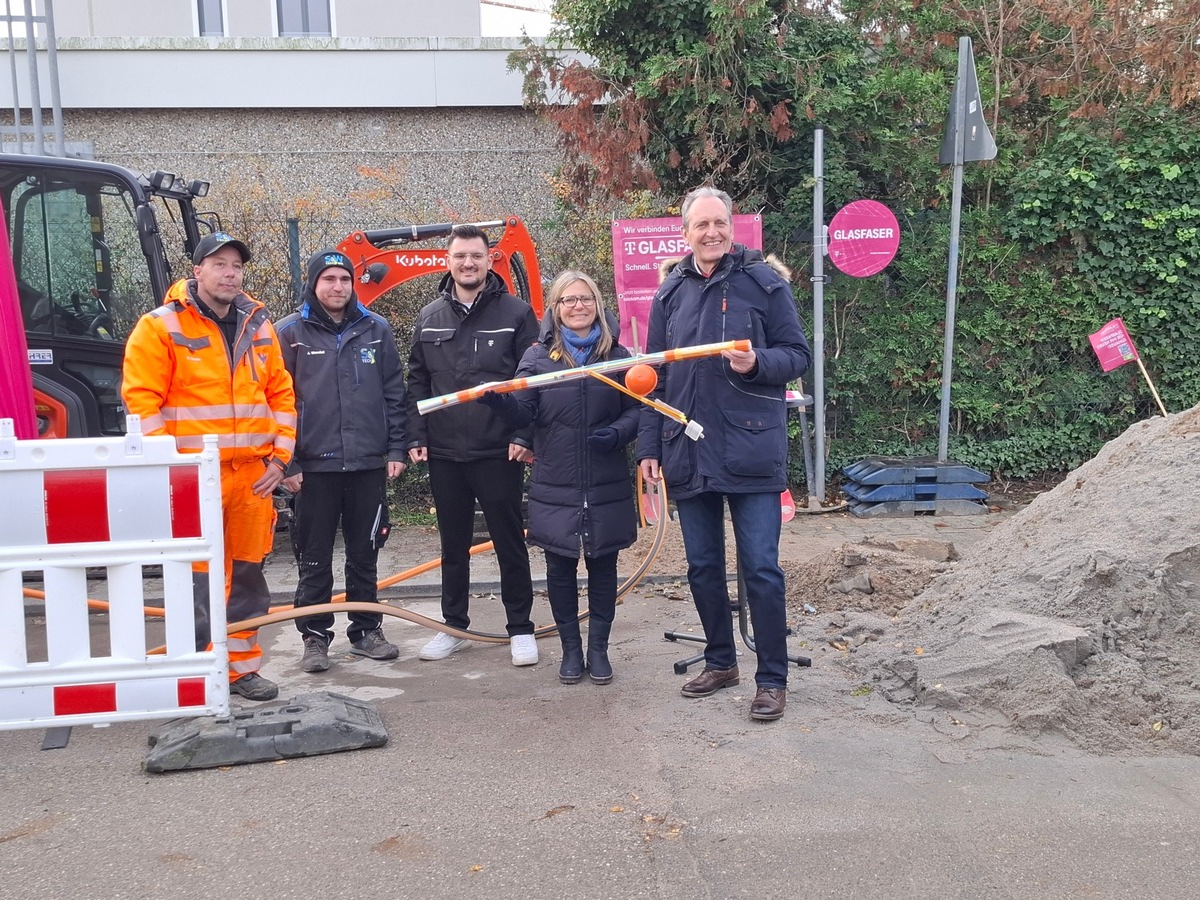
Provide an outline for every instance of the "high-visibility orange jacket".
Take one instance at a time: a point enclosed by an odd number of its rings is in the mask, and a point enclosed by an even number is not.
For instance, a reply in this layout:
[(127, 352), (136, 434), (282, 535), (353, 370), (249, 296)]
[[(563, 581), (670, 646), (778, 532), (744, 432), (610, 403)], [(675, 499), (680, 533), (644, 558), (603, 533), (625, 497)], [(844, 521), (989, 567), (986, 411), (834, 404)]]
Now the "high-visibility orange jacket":
[(292, 380), (283, 362), (279, 343), (265, 305), (243, 292), (233, 301), (238, 313), (238, 327), (231, 357), (219, 326), (197, 308), (195, 280), (181, 280), (171, 286), (162, 306), (141, 317), (126, 343), (122, 390), (127, 412), (141, 416), (143, 434), (173, 434), (181, 451), (201, 451), (203, 435), (216, 434), (222, 462), (237, 462), (253, 458), (272, 459), (285, 468), (293, 455), (296, 435), (296, 409)]

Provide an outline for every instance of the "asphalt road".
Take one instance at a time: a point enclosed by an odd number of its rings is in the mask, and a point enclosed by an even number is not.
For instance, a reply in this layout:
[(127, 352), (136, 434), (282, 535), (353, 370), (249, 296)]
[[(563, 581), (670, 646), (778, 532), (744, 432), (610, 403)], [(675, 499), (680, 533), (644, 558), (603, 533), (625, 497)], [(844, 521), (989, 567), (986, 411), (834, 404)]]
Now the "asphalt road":
[[(428, 631), (390, 618), (386, 631), (403, 649), (399, 661), (381, 664), (347, 655), (344, 635), (334, 643), (331, 671), (316, 676), (299, 672), (300, 641), (290, 623), (263, 629), (267, 675), (279, 681), (284, 698), (319, 689), (373, 701), (390, 733), (383, 748), (219, 769), (152, 775), (141, 770), (152, 722), (76, 729), (66, 749), (41, 751), (42, 731), (0, 732), (0, 896), (13, 900), (217, 897), (258, 898), (398, 897), (533, 898), (933, 897), (944, 898), (1194, 898), (1200, 881), (1200, 759), (1091, 757), (1053, 737), (1018, 734), (996, 721), (955, 719), (946, 712), (893, 706), (875, 695), (859, 696), (820, 638), (819, 622), (800, 621), (792, 646), (813, 656), (813, 668), (793, 670), (787, 715), (775, 724), (748, 720), (752, 678), (709, 699), (684, 700), (672, 664), (690, 648), (663, 640), (664, 630), (697, 627), (692, 605), (647, 588), (633, 593), (618, 611), (612, 656), (617, 678), (608, 686), (559, 684), (556, 640), (542, 641), (540, 665), (514, 669), (505, 646), (475, 645), (441, 662), (417, 661)], [(809, 552), (865, 532), (950, 538), (964, 548), (987, 532), (994, 519), (869, 522), (822, 516), (796, 519), (784, 540), (787, 553)], [(402, 528), (388, 548), (408, 566), (429, 549), (431, 534)], [(472, 606), (480, 628), (502, 631), (499, 602), (482, 596)], [(405, 602), (418, 611), (436, 615), (437, 602), (414, 598)], [(544, 598), (534, 616), (548, 622)], [(273, 576), (286, 584), (285, 560)], [(489, 580), (483, 561), (476, 580)]]

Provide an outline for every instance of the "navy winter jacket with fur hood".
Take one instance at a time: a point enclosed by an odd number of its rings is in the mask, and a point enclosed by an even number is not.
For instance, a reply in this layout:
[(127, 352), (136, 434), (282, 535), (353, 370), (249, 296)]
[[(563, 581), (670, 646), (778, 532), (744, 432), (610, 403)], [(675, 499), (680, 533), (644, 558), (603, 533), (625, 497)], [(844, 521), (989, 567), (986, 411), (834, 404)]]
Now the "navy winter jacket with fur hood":
[(739, 493), (782, 491), (786, 485), (787, 444), (785, 391), (788, 383), (803, 376), (812, 359), (788, 281), (763, 259), (762, 253), (735, 243), (708, 278), (698, 271), (690, 254), (671, 270), (656, 293), (649, 318), (646, 352), (749, 338), (757, 358), (756, 370), (746, 375), (735, 373), (722, 356), (670, 363), (660, 368), (656, 395), (704, 426), (704, 438), (695, 442), (684, 434), (683, 426), (648, 408), (642, 411), (636, 459), (658, 459), (671, 496), (682, 500), (702, 492)]

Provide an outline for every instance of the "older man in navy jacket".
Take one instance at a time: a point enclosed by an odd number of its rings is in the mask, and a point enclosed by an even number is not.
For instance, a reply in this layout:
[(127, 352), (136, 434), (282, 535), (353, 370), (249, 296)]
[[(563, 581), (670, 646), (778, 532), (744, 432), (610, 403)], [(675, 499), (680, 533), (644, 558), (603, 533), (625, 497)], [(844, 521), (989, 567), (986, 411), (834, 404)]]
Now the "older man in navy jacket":
[(709, 186), (689, 192), (682, 205), (683, 235), (691, 251), (667, 276), (654, 298), (649, 319), (646, 352), (748, 338), (752, 349), (663, 366), (658, 393), (666, 402), (703, 423), (705, 438), (694, 442), (681, 426), (650, 409), (644, 410), (636, 453), (644, 477), (653, 483), (664, 477), (678, 510), (688, 564), (689, 584), (706, 636), (705, 671), (682, 687), (684, 697), (703, 697), (739, 683), (725, 563), (724, 507), (728, 503), (753, 625), (758, 664), (750, 718), (767, 722), (783, 716), (786, 700), (787, 661), (784, 576), (777, 560), (781, 528), (780, 494), (786, 485), (787, 440), (785, 391), (788, 383), (805, 373), (812, 357), (788, 282), (757, 252), (733, 243), (732, 204), (729, 195)]

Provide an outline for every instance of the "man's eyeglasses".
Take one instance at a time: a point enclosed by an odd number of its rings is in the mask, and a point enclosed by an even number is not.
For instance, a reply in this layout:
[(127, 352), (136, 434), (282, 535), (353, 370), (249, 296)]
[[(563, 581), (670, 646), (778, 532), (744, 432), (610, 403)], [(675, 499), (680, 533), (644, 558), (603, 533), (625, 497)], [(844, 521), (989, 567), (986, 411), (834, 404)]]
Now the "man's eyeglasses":
[(481, 262), (487, 258), (487, 254), (479, 252), (468, 253), (466, 252), (451, 253), (449, 258), (455, 262), (462, 262), (468, 259), (477, 262)]
[(596, 305), (596, 297), (585, 295), (562, 296), (559, 301), (560, 306), (575, 307), (591, 308)]

